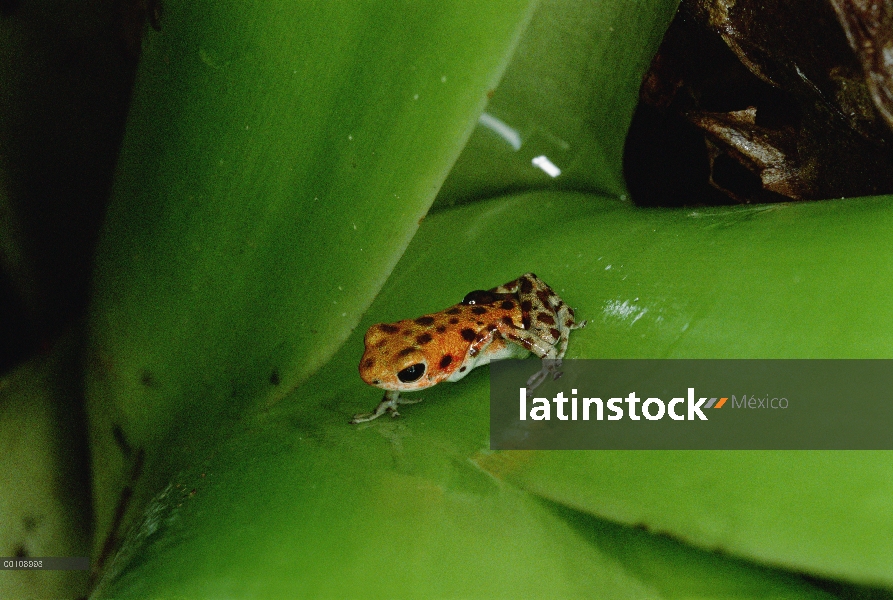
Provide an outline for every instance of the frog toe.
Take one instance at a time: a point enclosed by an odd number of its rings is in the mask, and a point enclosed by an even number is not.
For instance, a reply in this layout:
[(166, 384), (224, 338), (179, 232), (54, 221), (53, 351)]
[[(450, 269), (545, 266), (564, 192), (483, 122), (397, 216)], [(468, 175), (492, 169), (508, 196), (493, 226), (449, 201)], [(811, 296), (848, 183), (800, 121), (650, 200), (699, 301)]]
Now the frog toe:
[(358, 413), (347, 423), (352, 424), (357, 424), (373, 420), (379, 416), (374, 413)]

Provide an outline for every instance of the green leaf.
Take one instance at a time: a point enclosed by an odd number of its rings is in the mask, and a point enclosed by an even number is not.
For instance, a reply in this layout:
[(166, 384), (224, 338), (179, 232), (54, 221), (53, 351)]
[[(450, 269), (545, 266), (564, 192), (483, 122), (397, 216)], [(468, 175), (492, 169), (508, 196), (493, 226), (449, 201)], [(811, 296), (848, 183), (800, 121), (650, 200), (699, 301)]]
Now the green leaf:
[[(893, 256), (890, 251), (893, 217), (888, 198), (716, 209), (641, 210), (585, 195), (532, 194), (500, 199), (430, 219), (407, 252), (364, 325), (429, 312), (457, 301), (463, 290), (486, 288), (534, 270), (591, 324), (573, 334), (567, 357), (889, 358), (884, 341), (893, 337)], [(888, 500), (893, 492), (893, 471), (890, 452), (705, 452), (544, 452), (495, 454), (480, 463), (484, 468), (542, 497), (624, 523), (641, 524), (708, 548), (715, 548), (767, 563), (870, 584), (893, 585), (893, 515)], [(448, 419), (446, 410), (466, 411), (471, 403), (486, 403), (486, 381), (469, 377), (473, 382), (425, 392), (434, 402), (404, 409), (406, 419)], [(435, 289), (434, 298), (421, 301), (403, 289)], [(429, 269), (435, 258), (454, 266), (450, 271)], [(346, 415), (374, 405), (369, 402), (343, 410)]]
[(649, 529), (667, 533), (695, 545), (781, 567), (873, 585), (893, 586), (893, 520), (889, 500), (893, 491), (893, 463), (890, 452), (851, 451), (799, 452), (742, 451), (726, 452), (603, 452), (538, 452), (515, 456), (508, 452), (492, 457), (482, 466), (533, 494), (621, 523), (646, 525)]
[[(246, 422), (243, 430), (176, 477), (156, 496), (98, 587), (94, 598), (152, 597), (157, 595), (195, 597), (291, 597), (295, 596), (374, 597), (521, 597), (704, 598), (824, 598), (797, 578), (687, 548), (677, 542), (609, 524), (540, 501), (485, 474), (468, 451), (485, 445), (487, 405), (480, 402), (464, 411), (453, 408), (441, 420), (420, 414), (402, 421), (381, 421), (359, 429), (348, 426), (343, 413), (324, 406), (308, 409), (303, 401), (312, 396), (332, 401), (357, 387), (339, 368), (326, 376), (316, 377), (268, 413)], [(334, 360), (353, 367), (349, 351)]]
[(95, 461), (95, 497), (100, 545), (109, 533), (124, 488), (132, 485), (144, 449), (146, 465), (132, 505), (137, 506), (190, 454), (177, 452), (183, 439), (205, 440), (250, 408), (276, 401), (327, 361), (354, 328), (416, 230), (509, 59), (532, 9), (531, 0), (501, 0), (488, 3), (319, 2), (266, 4), (165, 2), (162, 31), (148, 33), (105, 229), (99, 246), (90, 323), (91, 338), (88, 390)]
[[(590, 2), (583, 0), (543, 0), (524, 35), (501, 83), (493, 92), (485, 112), (439, 194), (434, 209), (515, 191), (545, 188), (598, 191), (619, 196), (626, 194), (621, 162), (627, 129), (638, 101), (640, 82), (677, 7), (676, 0), (648, 2)], [(554, 179), (531, 163), (539, 155), (547, 158), (562, 171), (560, 178)]]
[[(270, 410), (245, 419), (238, 432), (219, 447), (203, 450), (156, 496), (101, 583), (95, 597), (299, 595), (482, 597), (500, 596), (722, 598), (731, 597), (823, 597), (796, 577), (686, 547), (680, 543), (607, 523), (517, 489), (488, 474), (503, 456), (488, 451), (487, 370), (476, 370), (459, 384), (438, 386), (420, 393), (425, 402), (404, 408), (402, 419), (384, 418), (357, 427), (346, 425), (352, 414), (373, 407), (379, 395), (355, 376), (366, 325), (419, 314), (449, 305), (469, 289), (503, 282), (527, 268), (537, 271), (594, 324), (571, 338), (574, 356), (592, 347), (604, 332), (598, 288), (612, 273), (601, 268), (598, 253), (585, 252), (576, 264), (592, 263), (600, 270), (581, 275), (564, 263), (595, 239), (591, 232), (625, 231), (640, 221), (643, 213), (593, 196), (554, 194), (506, 198), (445, 211), (426, 220), (358, 330), (324, 368)], [(558, 233), (537, 227), (540, 207), (569, 227)], [(687, 218), (678, 212), (666, 211), (662, 218), (673, 221)], [(451, 269), (431, 269), (432, 264), (451, 264)], [(567, 484), (586, 486), (578, 477)], [(560, 459), (565, 453), (543, 453)], [(783, 212), (766, 213), (772, 220)]]

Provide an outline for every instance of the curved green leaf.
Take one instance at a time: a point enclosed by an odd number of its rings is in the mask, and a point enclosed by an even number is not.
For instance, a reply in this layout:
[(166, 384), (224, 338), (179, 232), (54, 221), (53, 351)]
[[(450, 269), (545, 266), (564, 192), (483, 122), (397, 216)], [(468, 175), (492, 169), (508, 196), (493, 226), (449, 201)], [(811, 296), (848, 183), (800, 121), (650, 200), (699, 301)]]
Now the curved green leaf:
[[(501, 82), (495, 90), (477, 127), (450, 174), (434, 205), (438, 208), (515, 191), (543, 188), (597, 191), (618, 196), (625, 194), (621, 163), (626, 132), (638, 101), (640, 82), (679, 3), (675, 0), (647, 2), (591, 2), (584, 0), (542, 0)], [(531, 161), (542, 155), (562, 171), (555, 179)]]
[(356, 325), (417, 228), (486, 101), (486, 91), (496, 85), (533, 6), (533, 0), (502, 0), (490, 3), (343, 3), (214, 3), (165, 2), (162, 30), (148, 34), (105, 230), (99, 247), (90, 323), (91, 339), (88, 390), (95, 461), (95, 495), (101, 545), (109, 531), (129, 477), (151, 479), (135, 495), (134, 506), (188, 455), (188, 440), (205, 439), (247, 409), (280, 398), (327, 360)]
[[(474, 597), (515, 596), (701, 597), (821, 597), (796, 577), (700, 551), (632, 529), (610, 525), (561, 504), (600, 514), (599, 506), (573, 502), (569, 490), (589, 490), (586, 472), (562, 480), (561, 458), (569, 453), (541, 453), (555, 458), (556, 477), (566, 488), (546, 479), (540, 489), (524, 479), (525, 454), (488, 452), (486, 369), (477, 370), (458, 384), (437, 386), (419, 394), (426, 401), (405, 408), (397, 421), (385, 417), (356, 428), (345, 423), (354, 413), (372, 408), (380, 395), (355, 376), (365, 326), (443, 308), (470, 289), (494, 285), (526, 270), (535, 270), (594, 324), (572, 337), (570, 355), (600, 356), (601, 339), (615, 328), (629, 328), (630, 322), (616, 319), (601, 298), (615, 299), (627, 281), (604, 268), (602, 249), (642, 247), (643, 238), (627, 234), (647, 219), (651, 225), (637, 228), (647, 238), (658, 223), (691, 222), (707, 236), (725, 234), (680, 211), (643, 212), (588, 195), (532, 194), (447, 210), (426, 220), (360, 327), (326, 366), (272, 409), (245, 420), (240, 430), (219, 447), (196, 452), (193, 461), (155, 498), (100, 585), (97, 597), (141, 597), (155, 595), (334, 595)], [(538, 226), (542, 209), (568, 226), (559, 233)], [(673, 293), (675, 274), (668, 270), (657, 281)], [(537, 493), (525, 494), (487, 472), (515, 481)], [(665, 259), (663, 254), (639, 253), (638, 265)], [(504, 456), (517, 457), (514, 471), (498, 470)], [(741, 531), (760, 532), (760, 521), (741, 521)], [(766, 293), (784, 296), (786, 287), (766, 282)], [(745, 474), (753, 490), (762, 489), (752, 470)], [(655, 461), (672, 460), (672, 453), (651, 453)], [(764, 213), (770, 223), (785, 213), (779, 210)], [(807, 207), (800, 215), (805, 229), (811, 225)], [(727, 323), (727, 334), (735, 333), (736, 322)], [(556, 499), (560, 504), (538, 500), (537, 495)], [(812, 497), (809, 501), (819, 507), (824, 499)]]
[[(386, 286), (369, 322), (394, 320), (448, 306), (465, 290), (486, 288), (532, 270), (544, 279), (591, 324), (573, 335), (567, 357), (889, 358), (886, 340), (893, 338), (893, 215), (888, 198), (750, 207), (670, 210), (642, 210), (584, 195), (529, 194), (444, 213), (421, 231)], [(791, 568), (873, 584), (893, 585), (893, 513), (887, 500), (893, 493), (893, 468), (889, 452), (764, 453), (544, 452), (531, 454), (499, 453), (480, 463), (491, 472), (541, 496), (611, 519), (668, 532), (693, 543)], [(407, 419), (448, 419), (444, 411), (486, 401), (485, 381), (426, 392), (424, 396), (449, 403), (406, 408)], [(434, 289), (423, 304), (405, 289)], [(434, 259), (453, 265), (449, 271), (429, 269)]]

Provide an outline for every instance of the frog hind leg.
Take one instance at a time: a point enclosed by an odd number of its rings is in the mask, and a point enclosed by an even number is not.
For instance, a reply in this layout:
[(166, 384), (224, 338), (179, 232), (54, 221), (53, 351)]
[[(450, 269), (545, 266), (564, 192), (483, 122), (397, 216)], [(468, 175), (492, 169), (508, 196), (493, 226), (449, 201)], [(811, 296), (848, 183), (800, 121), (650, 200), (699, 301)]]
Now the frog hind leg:
[[(578, 323), (575, 319), (574, 310), (563, 301), (554, 291), (551, 287), (533, 273), (528, 273), (519, 278), (522, 300), (526, 297), (532, 299), (538, 310), (544, 310), (545, 316), (541, 313), (535, 318), (528, 320), (535, 331), (547, 341), (557, 346), (557, 353), (556, 358), (560, 368), (560, 362), (566, 353), (569, 341), (569, 335), (571, 330), (583, 328), (586, 324), (585, 320)], [(541, 319), (546, 319), (545, 324)], [(526, 279), (526, 283), (521, 282)]]
[(568, 346), (570, 330), (583, 328), (587, 322), (576, 323), (573, 309), (563, 302), (550, 286), (533, 273), (526, 273), (517, 279), (493, 289), (495, 292), (516, 294), (525, 308), (522, 317), (521, 327), (503, 326), (510, 331), (501, 331), (503, 336), (524, 347), (544, 360), (542, 369), (528, 380), (528, 390), (536, 389), (550, 374), (554, 380), (561, 376), (560, 365)]
[(355, 415), (348, 423), (355, 424), (371, 421), (381, 416), (387, 412), (393, 417), (399, 416), (397, 409), (397, 405), (404, 404), (414, 404), (422, 401), (422, 398), (409, 400), (401, 396), (399, 391), (393, 390), (387, 390), (382, 399), (374, 411), (370, 413), (360, 413)]
[(558, 345), (558, 360), (562, 359), (566, 352), (569, 341), (570, 330), (581, 329), (587, 325), (587, 320), (576, 322), (574, 318), (574, 310), (559, 300), (561, 306), (557, 308), (557, 320), (565, 325), (560, 328), (560, 337)]

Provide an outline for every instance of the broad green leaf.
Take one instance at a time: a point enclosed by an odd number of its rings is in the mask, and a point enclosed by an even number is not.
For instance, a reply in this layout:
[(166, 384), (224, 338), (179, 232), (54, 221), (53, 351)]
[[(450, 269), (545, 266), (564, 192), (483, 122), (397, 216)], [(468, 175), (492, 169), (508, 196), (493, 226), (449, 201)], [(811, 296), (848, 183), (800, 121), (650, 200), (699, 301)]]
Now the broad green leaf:
[[(436, 208), (502, 194), (507, 191), (546, 188), (599, 191), (621, 197), (625, 192), (621, 162), (627, 129), (638, 101), (641, 79), (678, 4), (675, 0), (656, 2), (592, 2), (585, 0), (543, 0), (521, 41), (500, 85), (495, 89), (477, 127), (447, 179), (435, 203)], [(555, 179), (532, 161), (543, 156), (562, 171)]]
[[(155, 497), (98, 586), (93, 598), (198, 597), (292, 597), (296, 596), (492, 598), (497, 597), (720, 598), (826, 598), (798, 578), (686, 547), (678, 542), (610, 524), (537, 499), (489, 476), (475, 463), (486, 443), (487, 403), (444, 413), (444, 419), (385, 420), (359, 429), (346, 425), (344, 412), (333, 409), (342, 395), (356, 392), (356, 383), (343, 372), (354, 367), (353, 352), (340, 352), (331, 364), (331, 372), (313, 379), (267, 413), (245, 422), (243, 430), (177, 476)], [(324, 405), (307, 407), (308, 398), (319, 398)]]
[(150, 597), (160, 595), (195, 597), (280, 597), (317, 595), (339, 597), (521, 597), (700, 598), (824, 598), (795, 577), (691, 549), (677, 542), (603, 522), (540, 501), (491, 478), (460, 453), (455, 455), (452, 440), (424, 426), (419, 430), (390, 423), (359, 435), (329, 412), (324, 424), (311, 425), (291, 410), (275, 410), (240, 436), (235, 436), (197, 470), (182, 473), (156, 497), (99, 586), (95, 598)]
[[(380, 394), (360, 381), (356, 373), (365, 326), (443, 308), (472, 288), (498, 284), (527, 269), (536, 270), (595, 324), (571, 338), (574, 356), (587, 349), (604, 332), (596, 288), (610, 273), (601, 268), (588, 276), (575, 272), (571, 265), (598, 264), (599, 255), (579, 251), (599, 233), (632, 227), (643, 217), (640, 212), (594, 196), (551, 194), (505, 198), (444, 211), (427, 219), (361, 325), (327, 365), (276, 406), (247, 419), (221, 446), (194, 451), (194, 459), (154, 498), (101, 582), (95, 597), (332, 595), (337, 596), (703, 598), (804, 598), (823, 597), (797, 577), (687, 547), (675, 541), (607, 523), (518, 489), (487, 473), (499, 456), (488, 451), (487, 369), (476, 370), (459, 384), (438, 386), (420, 393), (425, 402), (403, 408), (401, 419), (384, 418), (358, 427), (346, 424), (352, 414), (373, 407)], [(537, 226), (541, 208), (570, 227), (556, 233)], [(665, 212), (664, 219), (685, 220), (678, 212)]]
[(327, 361), (353, 329), (410, 240), (507, 63), (533, 7), (532, 0), (502, 0), (486, 3), (389, 2), (165, 3), (162, 31), (148, 33), (105, 229), (99, 246), (90, 321), (91, 340), (88, 377), (99, 545), (107, 535), (123, 489), (143, 474), (132, 505), (138, 505), (188, 454), (168, 451), (184, 439), (204, 441), (245, 410), (279, 398)]
[(889, 503), (893, 490), (893, 459), (890, 452), (846, 451), (717, 451), (607, 452), (609, 451), (569, 452), (502, 453), (481, 464), (489, 471), (535, 494), (621, 523), (646, 525), (651, 529), (667, 533), (698, 546), (752, 559), (758, 562), (861, 583), (893, 587), (893, 512)]
[[(645, 211), (590, 196), (561, 194), (530, 194), (488, 202), (430, 218), (382, 292), (388, 300), (376, 306), (364, 324), (431, 312), (454, 302), (466, 291), (496, 285), (531, 270), (548, 282), (590, 325), (572, 335), (568, 357), (603, 358), (613, 357), (858, 358), (890, 357), (885, 344), (893, 335), (893, 253), (890, 246), (893, 217), (888, 198), (768, 206)], [(668, 453), (657, 452), (545, 452), (532, 454), (498, 453), (479, 463), (491, 472), (541, 496), (603, 517), (664, 531), (701, 546), (750, 557), (766, 563), (872, 584), (893, 585), (893, 463), (889, 452)], [(403, 410), (406, 419), (447, 419), (448, 411), (467, 411), (469, 404), (487, 402), (486, 381), (484, 377), (423, 393), (429, 402)], [(371, 401), (344, 409), (345, 415), (374, 406)], [(415, 289), (434, 290), (422, 303)], [(451, 269), (431, 269), (431, 264), (451, 264)]]

